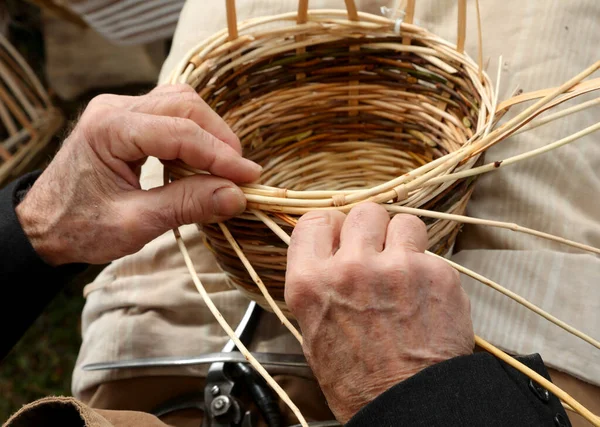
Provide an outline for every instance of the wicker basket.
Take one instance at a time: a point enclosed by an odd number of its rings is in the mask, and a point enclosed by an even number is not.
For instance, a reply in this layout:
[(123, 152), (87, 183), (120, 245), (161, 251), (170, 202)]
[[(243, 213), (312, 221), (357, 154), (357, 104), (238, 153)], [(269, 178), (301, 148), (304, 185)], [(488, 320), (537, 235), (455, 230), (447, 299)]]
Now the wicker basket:
[[(371, 199), (379, 202), (458, 214), (464, 213), (476, 179), (470, 178), (412, 189), (393, 180), (478, 140), (494, 119), (491, 102), (493, 95), (489, 79), (466, 54), (457, 52), (454, 46), (422, 28), (373, 15), (359, 13), (351, 6), (348, 11), (332, 10), (307, 11), (305, 2), (301, 2), (299, 13), (254, 19), (238, 25), (230, 10), (229, 31), (219, 33), (191, 52), (172, 76), (172, 82), (185, 82), (196, 88), (204, 100), (224, 118), (241, 140), (245, 156), (265, 167), (259, 184), (271, 187), (273, 197), (305, 198), (304, 208), (286, 209), (286, 216), (277, 216), (278, 208), (250, 202), (249, 206), (276, 213), (275, 221), (290, 234), (293, 220), (309, 209), (327, 207), (350, 207), (357, 201)], [(248, 214), (228, 221), (226, 225), (275, 299), (282, 303), (287, 246), (254, 215)], [(218, 226), (203, 226), (210, 247), (235, 286), (268, 308), (254, 282)], [(446, 255), (451, 249), (460, 227), (456, 222), (423, 218), (428, 226), (430, 251)], [(479, 154), (448, 166), (445, 173), (467, 170), (481, 161), (483, 155)], [(167, 166), (173, 179), (198, 172), (181, 163), (172, 163)]]
[(62, 114), (51, 103), (47, 93), (29, 66), (7, 39), (0, 35), (0, 187), (9, 180), (23, 173), (35, 158), (46, 146), (63, 122)]

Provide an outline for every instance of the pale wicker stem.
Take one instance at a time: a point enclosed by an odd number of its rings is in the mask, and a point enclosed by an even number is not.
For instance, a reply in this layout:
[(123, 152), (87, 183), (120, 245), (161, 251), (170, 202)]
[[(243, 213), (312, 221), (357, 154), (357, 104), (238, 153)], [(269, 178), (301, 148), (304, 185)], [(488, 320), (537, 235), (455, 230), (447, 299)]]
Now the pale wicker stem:
[(208, 308), (211, 312), (219, 324), (235, 344), (238, 349), (261, 376), (285, 403), (287, 404), (303, 427), (308, 427), (307, 423), (297, 406), (291, 400), (287, 394), (256, 359), (236, 335), (234, 331), (222, 315), (209, 296), (199, 278), (182, 237), (178, 229), (174, 229), (174, 234), (180, 250), (183, 255), (186, 265), (192, 277), (193, 282)]
[(431, 211), (401, 206), (387, 205), (383, 205), (387, 210), (396, 213), (404, 213), (413, 215), (459, 222), (468, 224), (488, 226), (506, 229), (516, 232), (527, 234), (563, 244), (588, 252), (600, 255), (600, 248), (595, 247), (570, 240), (533, 229), (521, 226), (515, 223), (504, 222), (471, 217), (462, 215), (448, 214), (443, 212)]
[(512, 299), (535, 313), (568, 332), (597, 348), (600, 349), (600, 342), (593, 338), (543, 310), (517, 294), (501, 286), (495, 282), (456, 263), (450, 260), (430, 252), (425, 252), (428, 254), (446, 262), (458, 271), (473, 278)]
[(598, 105), (600, 105), (600, 97), (599, 97), (574, 106), (565, 109), (549, 115), (543, 118), (530, 123), (530, 124), (520, 129), (512, 135), (516, 135), (539, 127), (556, 120)]
[(600, 122), (599, 122), (560, 140), (542, 147), (502, 160), (493, 162), (482, 166), (459, 172), (433, 178), (427, 181), (424, 185), (435, 185), (444, 182), (482, 174), (498, 169), (505, 166), (532, 158), (573, 142), (587, 135), (600, 130)]
[(477, 345), (513, 367), (523, 373), (563, 401), (567, 403), (573, 410), (579, 414), (596, 427), (600, 427), (600, 418), (594, 414), (563, 390), (533, 370), (491, 344), (476, 335), (474, 340)]
[(299, 332), (291, 323), (282, 312), (269, 293), (267, 289), (258, 275), (231, 234), (227, 227), (222, 223), (218, 223), (219, 226), (228, 241), (238, 256), (259, 289), (265, 298), (268, 304), (279, 319), (298, 341), (301, 345), (303, 341), (301, 334)]

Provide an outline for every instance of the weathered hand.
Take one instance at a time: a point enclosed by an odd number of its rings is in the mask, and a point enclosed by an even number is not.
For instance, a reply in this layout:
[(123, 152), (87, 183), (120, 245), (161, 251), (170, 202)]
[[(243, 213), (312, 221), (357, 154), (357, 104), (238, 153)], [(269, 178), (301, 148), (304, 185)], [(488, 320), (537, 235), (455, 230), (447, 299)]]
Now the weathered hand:
[(458, 273), (441, 260), (424, 254), (427, 244), (426, 226), (415, 216), (397, 215), (391, 221), (384, 207), (367, 202), (352, 209), (348, 216), (336, 211), (311, 212), (303, 216), (295, 227), (289, 249), (285, 294), (286, 303), (301, 325), (304, 339), (304, 351), (333, 412), (341, 423), (345, 423), (361, 408), (391, 387), (429, 366), (457, 356), (471, 354), (475, 345), (468, 297), (461, 287)]
[[(136, 97), (101, 95), (91, 101), (75, 128), (53, 160), (17, 207), (17, 215), (34, 248), (47, 263), (57, 265), (77, 262), (104, 263), (137, 251), (150, 241), (171, 228), (184, 224), (209, 222), (239, 214), (245, 209), (246, 201), (242, 191), (234, 184), (255, 181), (259, 176), (261, 167), (242, 157), (239, 140), (222, 119), (188, 86), (162, 86), (143, 96)], [(137, 172), (149, 155), (165, 160), (180, 159), (193, 167), (210, 172), (210, 175), (188, 177), (165, 186), (147, 191), (141, 190)]]

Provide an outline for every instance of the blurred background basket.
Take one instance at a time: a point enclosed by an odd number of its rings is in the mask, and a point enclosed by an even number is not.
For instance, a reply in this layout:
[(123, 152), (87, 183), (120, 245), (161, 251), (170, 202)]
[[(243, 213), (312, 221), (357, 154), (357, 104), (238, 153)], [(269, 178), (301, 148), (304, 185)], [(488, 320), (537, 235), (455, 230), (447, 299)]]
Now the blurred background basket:
[(4, 36), (0, 35), (0, 187), (13, 178), (22, 174), (44, 149), (51, 140), (54, 134), (60, 129), (63, 122), (63, 117), (60, 111), (53, 106), (45, 89), (24, 59), (9, 42)]
[[(411, 23), (412, 17), (407, 15), (403, 21), (357, 12), (351, 0), (346, 2), (347, 10), (308, 10), (307, 2), (301, 0), (298, 13), (252, 19), (238, 24), (232, 0), (228, 4), (228, 28), (191, 51), (171, 76), (171, 83), (188, 83), (197, 89), (204, 100), (224, 118), (241, 140), (245, 156), (265, 167), (259, 183), (267, 187), (246, 188), (250, 207), (271, 213), (277, 223), (290, 235), (295, 220), (306, 210), (331, 207), (346, 210), (355, 202), (367, 200), (463, 215), (473, 189), (475, 177), (410, 189), (401, 183), (409, 181), (407, 173), (477, 141), (495, 121), (492, 103), (493, 93), (489, 79), (463, 51), (464, 36), (454, 45)], [(287, 245), (254, 215), (249, 212), (225, 223), (275, 300), (283, 306), (283, 298)], [(205, 225), (207, 243), (235, 286), (268, 309), (263, 297), (218, 225)], [(455, 222), (423, 218), (428, 227), (430, 251), (444, 255), (450, 253), (461, 225)], [(419, 180), (471, 168), (483, 160), (481, 154), (457, 160), (441, 171), (436, 169)], [(181, 163), (167, 163), (172, 180), (198, 172)], [(280, 203), (260, 202), (261, 195), (277, 199)], [(287, 203), (288, 198), (303, 198), (303, 203)]]

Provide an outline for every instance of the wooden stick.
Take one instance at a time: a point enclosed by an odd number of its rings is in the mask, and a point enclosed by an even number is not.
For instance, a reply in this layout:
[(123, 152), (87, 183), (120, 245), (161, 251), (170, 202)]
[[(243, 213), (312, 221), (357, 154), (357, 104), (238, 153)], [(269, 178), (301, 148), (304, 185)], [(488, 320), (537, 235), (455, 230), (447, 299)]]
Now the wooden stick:
[(595, 124), (578, 132), (553, 143), (547, 145), (503, 160), (492, 162), (482, 166), (442, 176), (435, 177), (423, 184), (426, 185), (433, 185), (449, 181), (454, 181), (461, 178), (478, 175), (492, 171), (511, 164), (526, 160), (533, 157), (540, 155), (575, 141), (593, 132), (600, 130), (600, 123)]
[[(289, 235), (270, 218), (262, 212), (254, 209), (250, 209), (249, 211), (259, 218), (262, 222), (270, 228), (277, 236), (281, 238), (283, 242), (289, 246), (291, 239)], [(291, 223), (293, 227), (296, 223)], [(289, 216), (287, 218), (291, 219)]]
[(478, 44), (478, 61), (479, 75), (480, 81), (483, 81), (483, 50), (482, 31), (482, 27), (479, 0), (475, 0), (477, 20)]
[(254, 269), (238, 244), (226, 226), (222, 223), (218, 223), (219, 227), (247, 270), (253, 280), (267, 301), (268, 304), (279, 319), (296, 338), (301, 345), (303, 340), (301, 335), (295, 327), (290, 322), (283, 313), (271, 296), (268, 290)]
[(597, 427), (600, 426), (600, 418), (595, 415), (576, 400), (560, 388), (533, 370), (475, 334), (475, 344), (503, 361), (513, 367), (533, 380), (573, 408), (578, 413), (593, 425)]
[(308, 8), (309, 0), (299, 0), (298, 12), (297, 23), (299, 24), (303, 24), (307, 22), (308, 16)]
[(566, 323), (538, 307), (519, 295), (503, 287), (497, 283), (479, 274), (448, 259), (433, 253), (426, 251), (427, 254), (446, 262), (458, 271), (486, 285), (510, 298), (537, 314), (575, 336), (597, 348), (600, 349), (600, 342)]
[[(545, 97), (549, 94), (556, 91), (558, 88), (554, 87), (520, 94), (512, 97), (502, 102), (498, 106), (498, 111), (506, 109), (517, 104)], [(581, 91), (584, 92), (598, 90), (600, 89), (600, 77), (586, 81), (577, 83), (577, 84), (564, 91), (565, 93)]]
[(194, 283), (198, 291), (209, 309), (219, 324), (235, 344), (238, 349), (255, 369), (272, 388), (283, 401), (287, 404), (303, 427), (309, 427), (307, 423), (297, 406), (293, 403), (288, 395), (271, 376), (237, 337), (234, 331), (222, 315), (209, 296), (199, 278), (181, 235), (178, 229), (173, 230), (178, 245)]
[[(349, 116), (357, 116), (359, 111), (355, 108), (359, 106), (359, 102), (357, 98), (359, 94), (359, 90), (354, 88), (349, 91), (349, 97), (348, 104), (350, 108), (349, 112)], [(358, 21), (359, 17), (354, 0), (345, 0), (346, 7), (348, 12), (348, 17), (350, 21)], [(356, 52), (360, 50), (360, 45), (354, 45), (349, 48), (350, 52)], [(358, 87), (359, 81), (357, 80), (350, 81), (350, 85)], [(355, 74), (354, 72), (349, 74)]]
[(598, 248), (570, 240), (547, 233), (521, 226), (515, 223), (511, 223), (477, 218), (467, 216), (451, 214), (435, 211), (386, 204), (384, 206), (388, 211), (398, 213), (404, 213), (413, 215), (452, 221), (463, 223), (495, 227), (531, 235), (566, 245), (600, 255), (600, 248)]
[[(408, 0), (407, 3), (404, 17), (403, 22), (407, 24), (413, 24), (415, 12), (416, 2), (416, 0)], [(402, 38), (402, 43), (406, 45), (410, 44), (412, 39), (411, 37), (406, 36)]]
[(229, 35), (229, 40), (232, 41), (238, 38), (238, 32), (236, 11), (236, 7), (235, 0), (226, 0), (226, 5), (227, 23)]
[(466, 0), (458, 0), (458, 17), (457, 40), (457, 50), (460, 54), (464, 52), (466, 36), (467, 14), (467, 7)]
[(348, 13), (348, 17), (350, 21), (357, 21), (359, 20), (359, 16), (357, 10), (354, 0), (345, 0), (346, 8)]
[(592, 107), (600, 104), (600, 97), (599, 97), (568, 108), (562, 110), (555, 113), (549, 115), (541, 119), (531, 122), (529, 125), (525, 126), (513, 133), (513, 136), (524, 132), (529, 131), (538, 127), (546, 124), (553, 121)]

